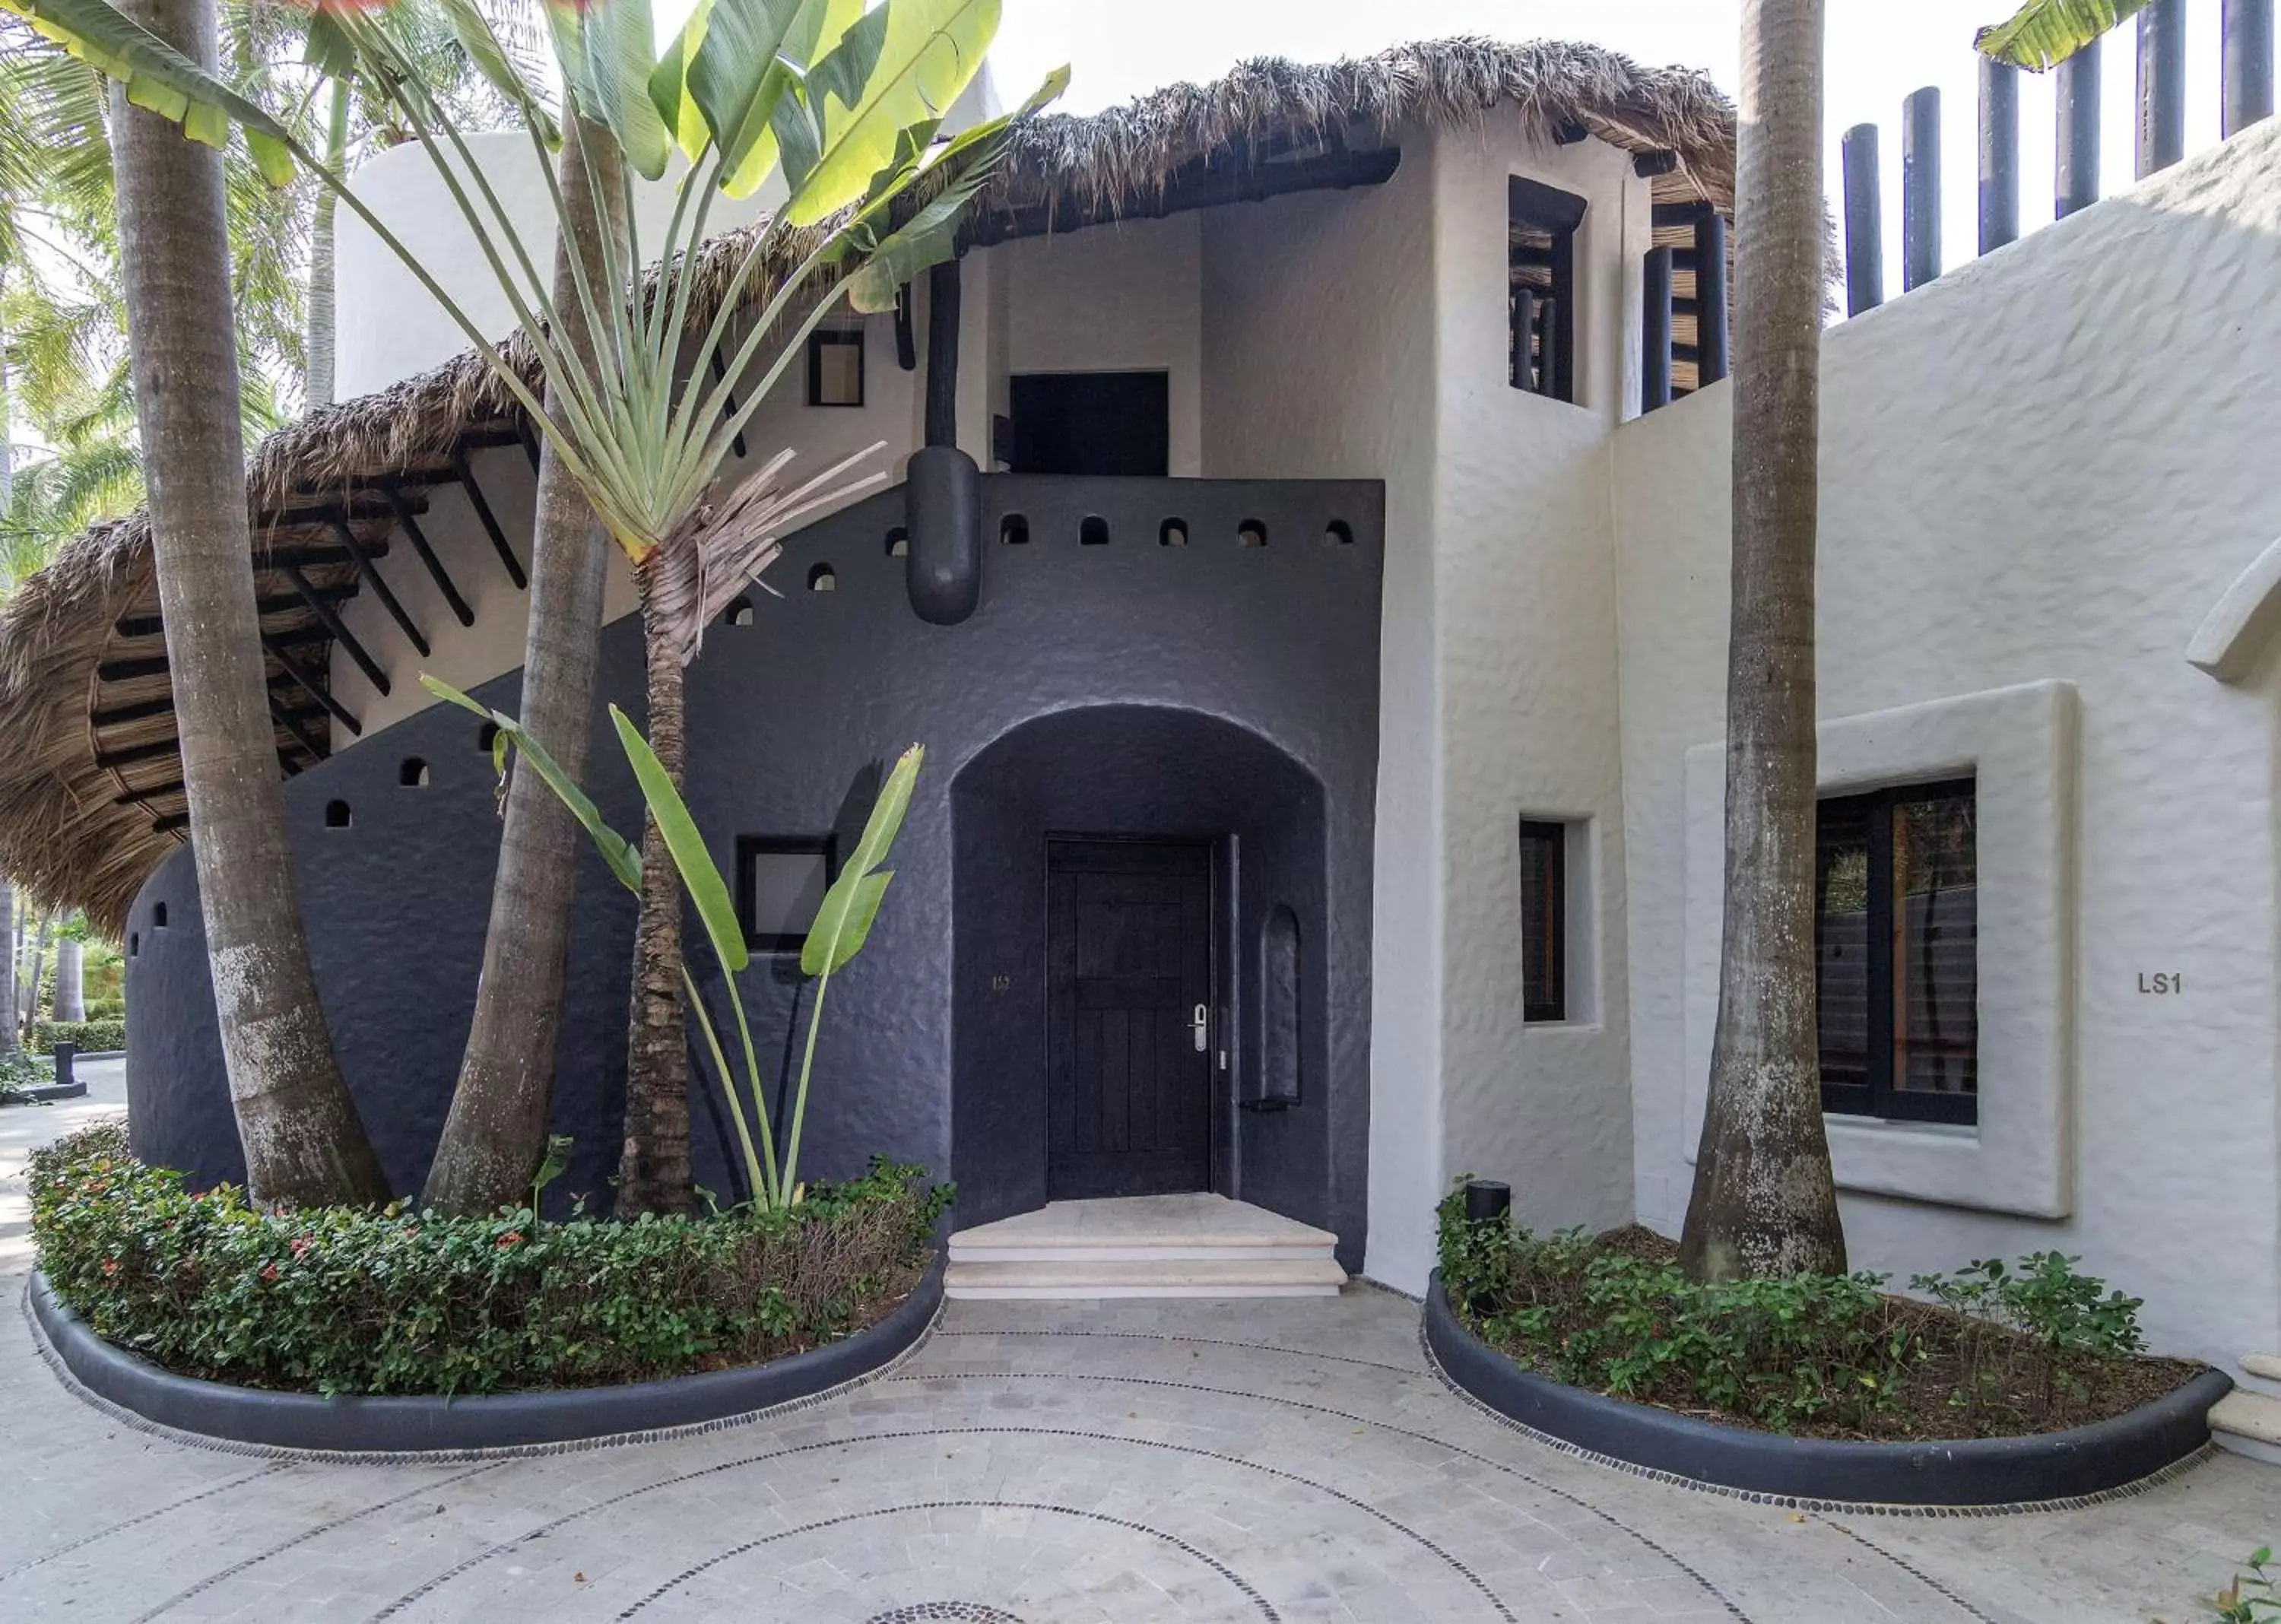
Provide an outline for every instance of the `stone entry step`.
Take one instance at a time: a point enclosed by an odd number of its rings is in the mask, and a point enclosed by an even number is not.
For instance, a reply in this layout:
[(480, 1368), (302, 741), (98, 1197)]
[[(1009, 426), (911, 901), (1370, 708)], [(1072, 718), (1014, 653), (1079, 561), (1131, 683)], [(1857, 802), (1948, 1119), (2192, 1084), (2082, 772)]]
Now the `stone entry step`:
[(1335, 1236), (1259, 1208), (1210, 1194), (1054, 1203), (1040, 1210), (954, 1233), (944, 1286), (950, 1297), (1033, 1299), (1255, 1297), (1335, 1295), (1347, 1279), (1334, 1257)]

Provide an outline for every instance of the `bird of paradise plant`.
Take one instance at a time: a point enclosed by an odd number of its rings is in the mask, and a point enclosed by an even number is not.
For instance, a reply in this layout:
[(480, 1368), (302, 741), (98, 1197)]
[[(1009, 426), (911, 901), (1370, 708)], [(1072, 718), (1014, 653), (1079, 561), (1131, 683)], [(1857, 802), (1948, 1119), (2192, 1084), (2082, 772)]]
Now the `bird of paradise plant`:
[[(916, 743), (903, 753), (885, 780), (851, 856), (827, 889), (804, 939), (800, 969), (816, 984), (781, 1155), (738, 977), (751, 959), (729, 887), (669, 771), (624, 712), (612, 705), (610, 717), (655, 826), (710, 943), (733, 1017), (743, 1064), (742, 1087), (705, 1001), (685, 966), (681, 970), (685, 991), (729, 1107), (753, 1200), (762, 1208), (791, 1205), (800, 1198), (798, 1164), (818, 1037), (831, 978), (854, 960), (867, 941), (894, 872), (883, 867), (908, 812), (925, 750)], [(493, 750), (503, 759), (511, 748), (537, 771), (589, 834), (612, 876), (638, 896), (643, 894), (644, 859), (604, 818), (594, 802), (513, 716), (488, 707), (431, 675), (421, 680), (429, 692), (481, 717), (495, 728)]]

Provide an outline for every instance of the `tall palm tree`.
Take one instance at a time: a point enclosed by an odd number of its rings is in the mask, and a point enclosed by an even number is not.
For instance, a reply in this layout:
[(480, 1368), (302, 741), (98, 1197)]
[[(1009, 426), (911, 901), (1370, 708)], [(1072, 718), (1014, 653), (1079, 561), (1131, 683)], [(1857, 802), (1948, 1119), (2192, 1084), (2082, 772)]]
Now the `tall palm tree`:
[(16, 924), (17, 902), (12, 885), (5, 873), (0, 871), (0, 1057), (1, 1061), (20, 1052), (17, 1022), (18, 1003), (16, 980)]
[(1704, 1280), (1844, 1271), (1846, 1255), (1820, 1098), (1815, 941), (1816, 721), (1814, 620), (1820, 338), (1823, 297), (1822, 80), (1825, 0), (1744, 0), (1736, 195), (1736, 301), (1733, 340), (1732, 598), (1727, 706), (1726, 851), (1720, 1000), (1705, 1118), (1681, 1250), (1687, 1269)]
[[(287, 844), (256, 610), (237, 404), (238, 381), (221, 156), (184, 139), (166, 120), (128, 105), (123, 87), (114, 89), (112, 124), (120, 259), (159, 592), (204, 919), (225, 1059), (251, 1193), (263, 1202), (367, 1203), (386, 1199), (387, 1184), (338, 1068), (311, 972)], [(217, 60), (213, 0), (129, 0), (126, 14), (211, 73)]]
[[(509, 783), (476, 1009), (446, 1123), (424, 1188), (422, 1204), (446, 1212), (484, 1212), (522, 1194), (545, 1150), (580, 836), (575, 816), (534, 772), (516, 772)], [(575, 779), (583, 777), (587, 758), (608, 544), (583, 490), (550, 441), (543, 445), (538, 475), (522, 701), (523, 724)], [(607, 131), (572, 111), (574, 135), (562, 146), (556, 170), (565, 211), (553, 279), (553, 302), (565, 314), (565, 339), (592, 364), (594, 337), (580, 306), (569, 255), (580, 253), (589, 283), (600, 282), (609, 240), (622, 225), (612, 205), (622, 196), (622, 159)], [(550, 388), (547, 403), (559, 409), (559, 393)]]

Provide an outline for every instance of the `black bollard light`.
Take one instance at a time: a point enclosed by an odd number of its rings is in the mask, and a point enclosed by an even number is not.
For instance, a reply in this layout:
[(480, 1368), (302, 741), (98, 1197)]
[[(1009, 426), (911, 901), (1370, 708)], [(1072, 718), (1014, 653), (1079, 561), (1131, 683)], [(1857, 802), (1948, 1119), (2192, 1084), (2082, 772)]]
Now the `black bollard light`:
[(1501, 1181), (1470, 1180), (1465, 1187), (1465, 1211), (1468, 1221), (1478, 1222), (1502, 1220), (1509, 1217), (1512, 1203), (1510, 1185)]

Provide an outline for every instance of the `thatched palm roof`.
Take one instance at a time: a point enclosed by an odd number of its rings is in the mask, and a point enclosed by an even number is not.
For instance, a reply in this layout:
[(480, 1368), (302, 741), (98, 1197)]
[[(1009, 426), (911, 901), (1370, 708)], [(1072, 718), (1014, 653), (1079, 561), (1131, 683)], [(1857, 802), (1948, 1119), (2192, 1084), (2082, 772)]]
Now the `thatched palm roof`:
[[(1703, 73), (1646, 67), (1594, 46), (1459, 38), (1395, 48), (1365, 58), (1315, 66), (1256, 59), (1210, 85), (1176, 85), (1099, 114), (1041, 116), (1021, 129), (1004, 172), (978, 204), (972, 224), (980, 241), (1161, 211), (1173, 193), (1202, 178), (1257, 173), (1293, 154), (1368, 145), (1404, 126), (1466, 126), (1506, 103), (1555, 140), (1591, 134), (1633, 152), (1672, 153), (1674, 165), (1655, 182), (1657, 201), (1730, 208), (1735, 134), (1733, 110)], [(99, 926), (117, 932), (141, 883), (183, 833), (178, 769), (146, 515), (139, 514), (84, 531), (0, 611), (0, 866), (42, 902), (81, 906)], [(472, 352), (385, 390), (313, 413), (267, 437), (249, 458), (248, 494), (283, 769), (293, 772), (326, 753), (327, 714), (292, 667), (322, 683), (330, 646), (300, 586), (329, 602), (355, 592), (360, 571), (347, 541), (384, 554), (398, 521), (390, 493), (417, 510), (421, 489), (453, 477), (457, 460), (474, 445), (511, 444), (528, 434), (512, 397)], [(700, 247), (694, 305), (710, 312), (748, 239), (732, 232)], [(527, 347), (512, 352), (535, 378)]]

